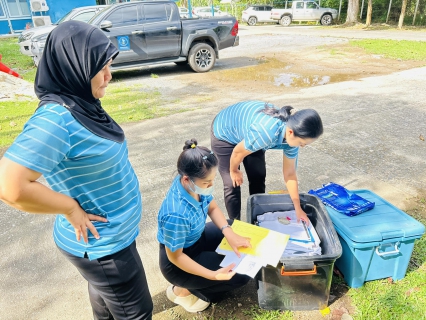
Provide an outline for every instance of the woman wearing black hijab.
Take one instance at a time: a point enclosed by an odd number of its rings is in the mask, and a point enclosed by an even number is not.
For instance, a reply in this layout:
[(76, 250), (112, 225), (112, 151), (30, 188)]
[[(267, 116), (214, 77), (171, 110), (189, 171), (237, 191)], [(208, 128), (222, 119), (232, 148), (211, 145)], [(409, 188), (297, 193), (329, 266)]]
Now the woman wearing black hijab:
[[(136, 248), (135, 239), (139, 233), (142, 205), (137, 177), (128, 159), (127, 143), (122, 129), (103, 109), (100, 101), (111, 78), (110, 66), (118, 51), (99, 29), (82, 22), (70, 21), (61, 24), (50, 33), (36, 76), (35, 90), (40, 101), (38, 109), (25, 125), (23, 130), (0, 161), (0, 199), (14, 208), (32, 213), (57, 214), (53, 233), (55, 242), (59, 249), (88, 282), (90, 299), (95, 319), (151, 319), (153, 306), (141, 260)], [(42, 174), (49, 184), (50, 188), (36, 181)]]

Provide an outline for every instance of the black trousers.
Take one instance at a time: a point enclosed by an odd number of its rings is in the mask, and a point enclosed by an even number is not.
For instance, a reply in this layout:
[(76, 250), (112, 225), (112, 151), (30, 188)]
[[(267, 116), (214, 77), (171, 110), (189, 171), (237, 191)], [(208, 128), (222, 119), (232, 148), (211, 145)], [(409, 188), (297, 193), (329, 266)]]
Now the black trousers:
[(64, 255), (78, 270), (81, 274), (88, 282), (89, 296), (93, 312), (93, 316), (95, 320), (119, 320), (130, 319), (134, 320), (151, 319), (152, 315), (153, 305), (141, 259), (137, 251), (135, 241), (130, 246), (114, 254), (90, 261), (88, 258), (83, 258), (77, 257), (59, 248)]
[[(187, 289), (193, 294), (204, 301), (215, 302), (219, 300), (224, 293), (245, 285), (250, 280), (249, 276), (239, 274), (235, 274), (230, 280), (224, 281), (211, 280), (185, 272), (168, 260), (164, 244), (160, 244), (160, 269), (167, 281), (176, 286)], [(195, 261), (206, 268), (212, 270), (217, 270), (221, 268), (219, 265), (225, 256), (215, 253), (217, 247), (223, 238), (221, 230), (211, 222), (206, 224), (205, 229), (200, 239), (190, 247), (183, 249), (183, 252)], [(228, 220), (229, 225), (234, 221)]]
[[(211, 131), (211, 146), (212, 150), (218, 158), (219, 162), (219, 172), (222, 178), (224, 186), (224, 199), (229, 218), (239, 220), (241, 217), (241, 190), (240, 186), (234, 188), (230, 174), (230, 161), (231, 155), (236, 145), (217, 139)], [(265, 150), (260, 150), (245, 157), (243, 161), (249, 184), (249, 195), (261, 193), (265, 193), (266, 185), (265, 187), (266, 173)]]

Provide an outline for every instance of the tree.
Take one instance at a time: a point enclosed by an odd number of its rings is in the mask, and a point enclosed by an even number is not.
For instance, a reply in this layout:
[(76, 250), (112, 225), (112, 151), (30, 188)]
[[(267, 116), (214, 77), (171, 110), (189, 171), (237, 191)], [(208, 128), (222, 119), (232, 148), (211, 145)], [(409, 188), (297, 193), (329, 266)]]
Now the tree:
[(348, 8), (347, 12), (346, 23), (355, 23), (358, 21), (359, 7), (359, 0), (348, 0)]
[(368, 0), (368, 5), (366, 21), (366, 25), (367, 27), (371, 25), (372, 13), (372, 0)]
[(401, 13), (399, 19), (398, 28), (401, 29), (402, 29), (404, 19), (405, 15), (405, 13), (407, 5), (407, 0), (403, 0), (402, 5)]

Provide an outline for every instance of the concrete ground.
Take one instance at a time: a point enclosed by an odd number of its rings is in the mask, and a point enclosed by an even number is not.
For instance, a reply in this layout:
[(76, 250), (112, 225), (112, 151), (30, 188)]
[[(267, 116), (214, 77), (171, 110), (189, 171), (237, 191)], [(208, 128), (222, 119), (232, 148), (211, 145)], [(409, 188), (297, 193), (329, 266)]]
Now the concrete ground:
[[(271, 95), (260, 92), (246, 92), (246, 98), (264, 99), (278, 105), (287, 103), (299, 108), (314, 108), (321, 114), (325, 127), (325, 133), (317, 142), (301, 151), (298, 172), (301, 192), (306, 192), (332, 180), (351, 189), (370, 189), (402, 209), (407, 199), (426, 189), (426, 141), (420, 139), (420, 135), (426, 136), (426, 92), (424, 88), (426, 68), (417, 68), (388, 75), (307, 88), (291, 93)], [(2, 241), (0, 263), (1, 274), (0, 289), (0, 319), (91, 319), (91, 312), (85, 282), (75, 269), (57, 251), (51, 236), (54, 217), (42, 215), (37, 216), (19, 212), (0, 203), (0, 237)], [(156, 216), (163, 198), (176, 172), (175, 165), (185, 140), (194, 137), (198, 139), (200, 145), (209, 146), (209, 127), (214, 116), (223, 108), (241, 99), (241, 93), (231, 92), (225, 96), (218, 97), (215, 101), (187, 104), (196, 110), (123, 126), (128, 140), (130, 159), (139, 178), (143, 200), (143, 216), (141, 224), (141, 233), (137, 240), (137, 246), (143, 261), (154, 303), (154, 319), (192, 318), (166, 299), (165, 290), (168, 284), (158, 270), (158, 244), (156, 240)], [(283, 189), (283, 180), (281, 170), (281, 153), (277, 151), (267, 151), (267, 191)], [(216, 181), (215, 196), (220, 206), (224, 209), (220, 177)], [(235, 299), (245, 307), (257, 304), (251, 299), (248, 303), (246, 294), (241, 290), (241, 296)], [(276, 29), (286, 33), (299, 28), (279, 28), (268, 26), (257, 30)], [(340, 30), (334, 35), (327, 30), (327, 36), (344, 37), (345, 32)], [(241, 30), (241, 46), (245, 38), (250, 36), (248, 31)], [(307, 27), (302, 32), (315, 32), (323, 36), (323, 28), (312, 31)], [(243, 200), (248, 195), (247, 182), (243, 189)], [(415, 33), (422, 41), (425, 33)], [(357, 37), (364, 37), (365, 31), (359, 31)], [(251, 282), (247, 290), (255, 290)], [(252, 291), (247, 295), (254, 296)]]

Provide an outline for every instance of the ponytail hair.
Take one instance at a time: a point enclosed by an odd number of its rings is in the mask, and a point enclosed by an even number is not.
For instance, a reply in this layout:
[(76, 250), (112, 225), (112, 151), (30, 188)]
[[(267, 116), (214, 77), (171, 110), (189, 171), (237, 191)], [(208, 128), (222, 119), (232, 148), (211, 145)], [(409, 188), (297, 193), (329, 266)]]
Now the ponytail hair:
[(285, 106), (280, 109), (276, 109), (275, 107), (265, 104), (265, 108), (259, 111), (273, 117), (277, 118), (286, 123), (289, 128), (293, 130), (295, 136), (303, 139), (308, 138), (316, 139), (323, 134), (323, 126), (322, 121), (319, 115), (316, 110), (310, 109), (306, 109), (298, 110), (290, 106)]
[(186, 141), (184, 146), (183, 151), (180, 155), (177, 162), (177, 170), (179, 175), (183, 176), (187, 176), (192, 179), (195, 178), (205, 178), (209, 173), (212, 168), (218, 166), (218, 160), (216, 156), (212, 151), (205, 147), (197, 145), (197, 140), (193, 138), (193, 139)]

